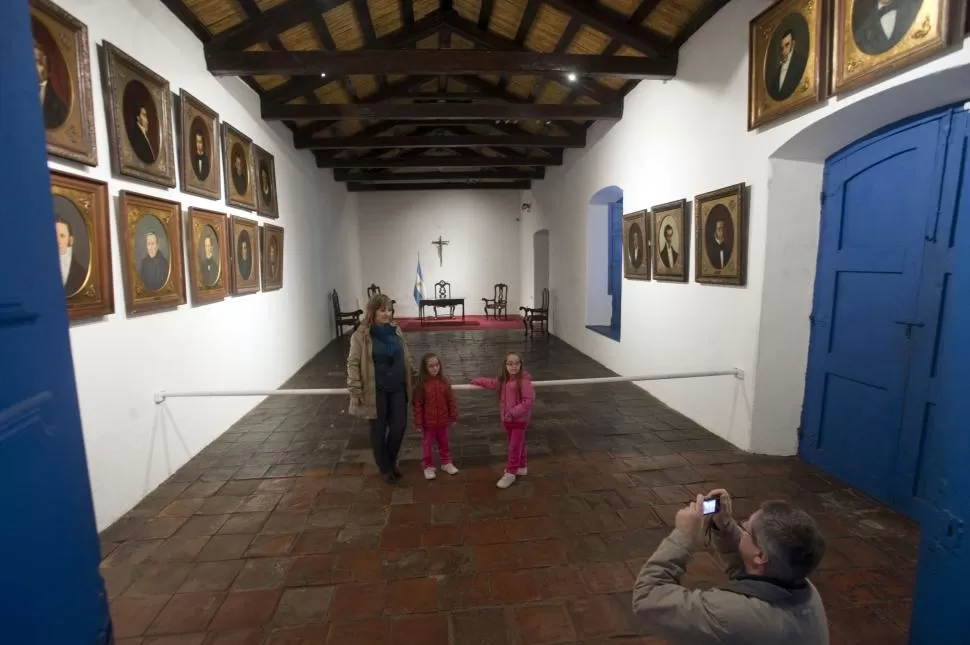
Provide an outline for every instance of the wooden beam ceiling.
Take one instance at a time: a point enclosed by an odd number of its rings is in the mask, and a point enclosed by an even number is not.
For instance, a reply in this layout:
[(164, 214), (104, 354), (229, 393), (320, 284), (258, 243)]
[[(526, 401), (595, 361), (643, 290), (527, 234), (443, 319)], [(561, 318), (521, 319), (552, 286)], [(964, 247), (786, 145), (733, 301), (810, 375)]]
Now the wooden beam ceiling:
[(545, 167), (536, 167), (523, 170), (511, 168), (498, 168), (476, 171), (405, 171), (383, 170), (364, 171), (348, 169), (334, 169), (334, 179), (339, 182), (353, 181), (384, 182), (433, 181), (438, 179), (453, 180), (472, 180), (479, 179), (502, 180), (542, 180), (545, 176)]
[(653, 57), (661, 58), (673, 55), (676, 51), (660, 36), (638, 25), (626, 22), (626, 17), (597, 3), (586, 0), (542, 0), (551, 6), (577, 19), (623, 44)]
[(295, 139), (294, 144), (297, 149), (368, 149), (381, 148), (385, 149), (404, 148), (476, 148), (497, 147), (538, 148), (583, 148), (586, 144), (586, 136), (541, 136), (525, 134), (521, 135), (443, 135), (407, 136), (359, 136)]
[(481, 155), (470, 156), (458, 155), (447, 156), (439, 155), (427, 155), (403, 157), (399, 156), (382, 158), (368, 157), (327, 157), (317, 154), (317, 166), (323, 168), (484, 168), (507, 167), (554, 166), (562, 165), (562, 151), (558, 150), (557, 154), (547, 157), (520, 156), (510, 157), (501, 156), (493, 157)]
[(447, 190), (467, 190), (471, 189), (482, 190), (527, 190), (531, 188), (531, 181), (518, 181), (496, 182), (485, 181), (453, 182), (444, 181), (440, 182), (391, 184), (387, 183), (347, 182), (347, 192), (369, 192)]
[(243, 50), (309, 20), (314, 15), (318, 16), (342, 4), (346, 0), (288, 0), (263, 12), (259, 17), (250, 19), (221, 33), (206, 43), (206, 49), (215, 50)]
[(453, 120), (475, 120), (482, 121), (531, 119), (544, 120), (619, 120), (622, 116), (623, 105), (619, 104), (605, 105), (587, 105), (531, 104), (509, 105), (477, 104), (406, 104), (378, 103), (380, 104), (262, 105), (262, 118), (266, 120), (307, 119), (325, 121), (336, 121), (346, 119), (364, 119), (368, 120), (399, 119), (444, 121)]

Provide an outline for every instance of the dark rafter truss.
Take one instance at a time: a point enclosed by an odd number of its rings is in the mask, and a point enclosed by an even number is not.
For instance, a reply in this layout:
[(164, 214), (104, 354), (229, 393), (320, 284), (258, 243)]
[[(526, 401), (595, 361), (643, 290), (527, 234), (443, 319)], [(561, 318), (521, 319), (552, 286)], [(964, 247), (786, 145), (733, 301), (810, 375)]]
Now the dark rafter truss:
[[(642, 0), (628, 17), (597, 0), (515, 0), (521, 12), (512, 32), (496, 27), (496, 20), (508, 20), (508, 2), (478, 0), (478, 16), (468, 14), (467, 3), (441, 0), (430, 13), (423, 2), (418, 16), (413, 0), (284, 0), (262, 11), (258, 0), (222, 0), (227, 10), (246, 17), (239, 23), (214, 35), (185, 0), (161, 0), (204, 44), (207, 65), (212, 74), (241, 76), (260, 96), (263, 119), (283, 121), (293, 132), (295, 148), (313, 151), (318, 167), (332, 168), (336, 181), (347, 182), (348, 190), (523, 189), (545, 176), (545, 167), (562, 164), (563, 149), (585, 147), (587, 128), (598, 120), (615, 120), (622, 117), (624, 96), (643, 79), (668, 79), (676, 75), (678, 49), (729, 0), (709, 0), (675, 31), (657, 32), (654, 19), (665, 5), (677, 5), (681, 0)], [(558, 40), (536, 50), (533, 32), (551, 13), (562, 17)], [(344, 21), (351, 15), (361, 47), (348, 50), (331, 21), (337, 8)], [(379, 15), (396, 1), (400, 28), (390, 31)], [(290, 50), (283, 44), (297, 31), (316, 40)], [(266, 90), (255, 78), (268, 76), (283, 77)], [(598, 32), (601, 44), (591, 50), (589, 32)], [(521, 78), (535, 79), (523, 92)], [(374, 78), (362, 87), (356, 79)]]

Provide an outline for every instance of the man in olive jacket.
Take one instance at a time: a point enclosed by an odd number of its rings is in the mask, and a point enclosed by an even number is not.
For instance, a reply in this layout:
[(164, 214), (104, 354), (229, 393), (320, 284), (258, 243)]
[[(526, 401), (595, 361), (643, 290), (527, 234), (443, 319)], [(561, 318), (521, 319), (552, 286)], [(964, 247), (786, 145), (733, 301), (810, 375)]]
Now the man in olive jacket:
[[(804, 512), (783, 501), (767, 501), (740, 525), (732, 518), (730, 497), (725, 490), (714, 490), (707, 497), (720, 497), (720, 510), (712, 516), (702, 516), (703, 495), (677, 513), (674, 531), (668, 536), (640, 571), (633, 593), (633, 611), (647, 631), (679, 645), (737, 644), (754, 645), (828, 645), (829, 637), (826, 615), (819, 594), (806, 577), (818, 566), (826, 547), (814, 521)], [(685, 588), (679, 584), (695, 548), (701, 542), (705, 529), (709, 529), (712, 541), (730, 579), (726, 586), (703, 591)]]

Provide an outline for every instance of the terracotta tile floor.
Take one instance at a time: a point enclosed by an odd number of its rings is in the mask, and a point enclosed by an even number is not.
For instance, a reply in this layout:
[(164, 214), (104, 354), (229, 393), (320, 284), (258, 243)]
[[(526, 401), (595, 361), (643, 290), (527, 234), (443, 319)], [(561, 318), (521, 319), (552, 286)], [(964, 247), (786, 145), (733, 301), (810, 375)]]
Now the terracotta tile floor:
[[(831, 546), (815, 581), (828, 607), (835, 644), (905, 643), (915, 571), (917, 529), (898, 515), (798, 460), (745, 455), (629, 384), (541, 389), (528, 439), (530, 474), (505, 492), (493, 486), (502, 471), (505, 447), (492, 396), (480, 392), (458, 393), (461, 418), (451, 437), (460, 475), (426, 483), (419, 474), (420, 436), (410, 431), (403, 454), (404, 483), (392, 489), (378, 480), (371, 462), (364, 424), (345, 415), (345, 398), (275, 398), (262, 403), (103, 534), (103, 574), (108, 588), (118, 645), (314, 644), (527, 645), (551, 643), (643, 645), (661, 642), (639, 631), (630, 614), (630, 591), (639, 568), (669, 530), (675, 510), (694, 493), (722, 485), (734, 494), (736, 513), (747, 514), (764, 498), (790, 498), (814, 514)], [(435, 347), (454, 382), (494, 372), (505, 351), (520, 350), (533, 376), (540, 379), (609, 375), (606, 369), (556, 339), (523, 340), (517, 331), (408, 334), (415, 355)], [(341, 386), (347, 344), (337, 341), (315, 358), (286, 385), (293, 387)], [(703, 552), (694, 559), (686, 582), (702, 587), (723, 579), (713, 559)]]

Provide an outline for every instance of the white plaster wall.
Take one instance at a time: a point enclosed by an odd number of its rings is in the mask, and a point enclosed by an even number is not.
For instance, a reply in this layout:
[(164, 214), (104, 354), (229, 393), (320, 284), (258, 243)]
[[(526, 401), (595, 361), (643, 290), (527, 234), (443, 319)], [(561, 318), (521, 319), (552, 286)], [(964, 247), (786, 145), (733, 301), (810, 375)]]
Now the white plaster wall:
[(532, 298), (533, 302), (542, 303), (542, 293), (543, 289), (548, 289), (549, 285), (550, 251), (549, 231), (547, 230), (537, 231), (533, 236), (534, 275), (533, 284), (530, 290), (533, 295)]
[[(495, 283), (506, 283), (509, 287), (510, 314), (516, 313), (520, 296), (520, 244), (519, 233), (520, 195), (519, 191), (489, 190), (462, 190), (458, 191), (410, 191), (356, 194), (362, 281), (358, 290), (365, 299), (367, 285), (374, 283), (396, 300), (396, 316), (401, 317), (417, 317), (417, 306), (413, 299), (415, 272), (419, 252), (427, 297), (432, 297), (433, 284), (441, 279), (450, 282), (452, 297), (464, 297), (468, 315), (483, 315), (481, 298), (493, 296)], [(439, 263), (437, 248), (430, 243), (440, 237), (449, 242), (443, 249), (443, 265)]]
[[(340, 219), (347, 193), (325, 172), (315, 168), (310, 155), (293, 150), (291, 133), (280, 125), (261, 121), (257, 96), (238, 79), (217, 79), (207, 73), (201, 43), (158, 0), (58, 0), (60, 5), (89, 27), (95, 117), (100, 166), (93, 168), (52, 160), (51, 168), (108, 181), (111, 198), (111, 241), (116, 315), (71, 327), (71, 340), (87, 457), (99, 530), (114, 521), (259, 401), (250, 399), (173, 400), (157, 408), (152, 394), (162, 389), (276, 388), (332, 338), (332, 317), (325, 293), (334, 286), (345, 289), (360, 283), (355, 267), (356, 226)], [(117, 194), (122, 189), (182, 202), (184, 217), (190, 205), (255, 218), (254, 214), (178, 191), (114, 177), (110, 171), (110, 153), (96, 46), (106, 39), (168, 80), (174, 93), (185, 88), (275, 156), (280, 210), (279, 224), (285, 229), (284, 286), (280, 291), (242, 296), (199, 307), (183, 306), (174, 311), (130, 318), (125, 315), (117, 223)]]
[[(817, 190), (813, 200), (800, 191), (798, 207), (784, 208), (784, 200), (769, 199), (769, 190), (787, 190), (790, 182), (776, 182), (773, 189), (770, 158), (784, 145), (784, 156), (816, 162), (859, 137), (903, 117), (941, 104), (970, 92), (940, 71), (970, 65), (970, 51), (965, 47), (865, 89), (807, 111), (758, 132), (746, 131), (748, 21), (771, 4), (765, 0), (735, 0), (722, 9), (681, 51), (677, 79), (666, 82), (644, 82), (627, 97), (622, 121), (594, 125), (586, 150), (567, 151), (564, 166), (550, 169), (545, 180), (532, 184), (533, 210), (549, 214), (546, 223), (551, 233), (555, 334), (620, 374), (742, 368), (747, 376), (743, 383), (729, 377), (652, 383), (644, 387), (662, 400), (740, 447), (755, 451), (788, 454), (794, 451), (804, 380), (813, 271), (807, 264), (817, 251), (817, 240), (808, 239), (808, 230), (817, 233), (819, 218)], [(621, 343), (611, 343), (584, 328), (586, 296), (584, 262), (587, 257), (587, 205), (591, 197), (605, 186), (618, 185), (623, 191), (625, 213), (740, 182), (749, 185), (749, 233), (748, 284), (744, 288), (634, 281), (623, 285), (623, 328), (637, 333), (625, 333)], [(777, 252), (786, 245), (797, 246), (797, 268), (778, 278), (778, 264), (785, 266), (785, 258)], [(929, 78), (937, 91), (887, 92)], [(766, 259), (771, 261), (772, 279), (784, 282), (765, 284)], [(787, 343), (779, 340), (791, 329), (800, 330)], [(762, 296), (773, 312), (762, 318)], [(774, 382), (775, 388), (758, 390), (759, 382)], [(770, 360), (758, 361), (763, 352), (771, 352)], [(818, 172), (803, 174), (811, 182)], [(525, 225), (523, 235), (537, 230)]]

